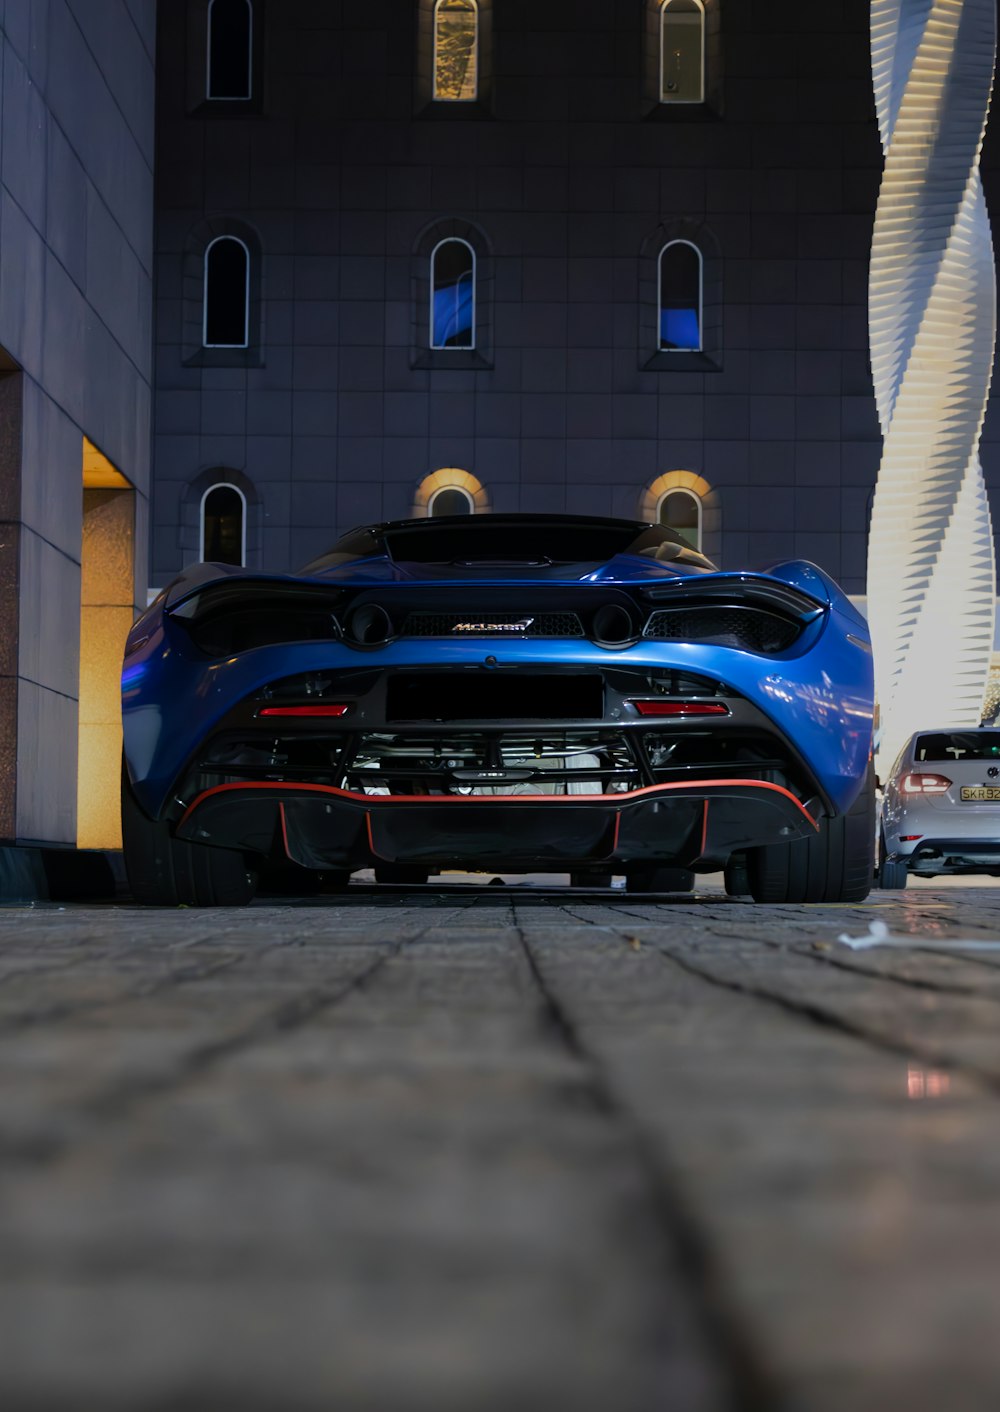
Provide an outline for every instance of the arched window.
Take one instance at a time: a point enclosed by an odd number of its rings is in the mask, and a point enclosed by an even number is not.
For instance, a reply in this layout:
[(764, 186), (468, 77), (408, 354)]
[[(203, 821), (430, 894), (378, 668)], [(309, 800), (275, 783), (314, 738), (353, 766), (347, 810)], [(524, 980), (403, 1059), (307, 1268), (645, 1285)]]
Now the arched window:
[(483, 514), (490, 511), (489, 495), (482, 483), (471, 473), (456, 467), (446, 467), (435, 471), (424, 477), (417, 487), (413, 504), (413, 515), (417, 518)]
[(688, 240), (674, 240), (665, 245), (660, 253), (658, 264), (659, 348), (668, 351), (701, 351), (702, 342), (703, 266), (701, 251)]
[(208, 11), (207, 72), (207, 96), (209, 100), (246, 101), (252, 98), (253, 39), (253, 9), (251, 0), (210, 0)]
[(455, 486), (444, 486), (433, 492), (428, 503), (428, 516), (432, 518), (450, 516), (473, 515), (475, 511), (473, 497), (467, 489)]
[(659, 475), (643, 489), (639, 502), (639, 517), (644, 521), (662, 524), (671, 528), (701, 553), (713, 559), (721, 550), (721, 504), (719, 495), (704, 477), (694, 471), (675, 469)]
[(249, 313), (250, 261), (249, 250), (242, 240), (234, 236), (219, 236), (207, 246), (204, 259), (203, 342), (205, 348), (247, 348), (249, 341)]
[(471, 349), (475, 347), (475, 300), (476, 256), (470, 244), (459, 238), (449, 238), (439, 242), (431, 254), (431, 322), (430, 337), (432, 349)]
[(657, 508), (657, 522), (674, 530), (694, 548), (700, 551), (702, 547), (702, 502), (700, 497), (691, 490), (674, 488), (666, 491), (660, 496)]
[(209, 488), (202, 497), (200, 509), (200, 559), (204, 562), (215, 562), (244, 566), (246, 558), (246, 498), (241, 490), (230, 483), (219, 483)]
[(433, 97), (435, 101), (450, 102), (474, 102), (478, 95), (479, 12), (476, 0), (437, 0), (434, 10)]
[(705, 99), (705, 12), (703, 0), (663, 0), (660, 11), (660, 102), (701, 104)]

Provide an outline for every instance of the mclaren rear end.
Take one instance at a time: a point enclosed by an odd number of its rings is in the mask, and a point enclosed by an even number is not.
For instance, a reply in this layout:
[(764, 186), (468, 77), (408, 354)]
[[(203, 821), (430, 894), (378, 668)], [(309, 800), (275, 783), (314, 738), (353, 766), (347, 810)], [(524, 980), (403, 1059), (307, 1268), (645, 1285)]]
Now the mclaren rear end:
[[(625, 549), (604, 559), (516, 558), (516, 534), (505, 557), (432, 559), (368, 553), (281, 579), (199, 572), (176, 586), (133, 631), (124, 673), (126, 851), (136, 892), (149, 901), (245, 901), (262, 866), (342, 885), (357, 869), (374, 868), (379, 878), (414, 881), (448, 870), (569, 873), (580, 884), (624, 875), (632, 888), (689, 888), (698, 873), (726, 871), (730, 889), (766, 900), (842, 900), (865, 895), (871, 875), (871, 669), (865, 626), (833, 584), (810, 565), (780, 566), (766, 574), (721, 574), (667, 531), (632, 525)], [(198, 869), (218, 874), (225, 885), (196, 886)]]

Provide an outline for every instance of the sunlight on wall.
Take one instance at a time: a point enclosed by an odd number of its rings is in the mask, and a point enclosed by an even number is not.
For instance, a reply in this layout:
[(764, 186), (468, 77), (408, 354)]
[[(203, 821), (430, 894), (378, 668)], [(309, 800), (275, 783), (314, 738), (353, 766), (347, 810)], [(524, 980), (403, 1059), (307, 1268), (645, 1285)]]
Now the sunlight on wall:
[(134, 619), (134, 492), (125, 477), (85, 438), (83, 457), (83, 514), (77, 847), (117, 849), (121, 847), (119, 784), (122, 743), (120, 695), (120, 672), (125, 639)]
[(448, 488), (457, 488), (467, 491), (472, 498), (475, 514), (488, 513), (490, 509), (489, 496), (482, 484), (474, 475), (460, 468), (442, 468), (425, 477), (417, 488), (413, 508), (413, 518), (422, 518), (428, 515), (430, 500), (436, 491)]
[(703, 477), (694, 472), (683, 470), (674, 470), (662, 474), (647, 486), (642, 495), (639, 510), (639, 518), (652, 524), (656, 522), (658, 507), (662, 496), (673, 490), (689, 490), (703, 501), (712, 488)]

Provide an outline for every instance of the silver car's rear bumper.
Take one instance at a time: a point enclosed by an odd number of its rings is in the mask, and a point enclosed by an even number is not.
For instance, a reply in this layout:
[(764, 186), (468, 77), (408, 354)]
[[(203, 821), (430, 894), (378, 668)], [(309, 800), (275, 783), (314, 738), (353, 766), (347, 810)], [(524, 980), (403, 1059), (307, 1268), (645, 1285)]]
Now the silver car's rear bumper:
[(982, 840), (966, 837), (962, 838), (922, 838), (915, 842), (900, 845), (898, 852), (888, 854), (890, 861), (905, 862), (911, 872), (926, 872), (936, 874), (974, 872), (1000, 872), (1000, 839)]

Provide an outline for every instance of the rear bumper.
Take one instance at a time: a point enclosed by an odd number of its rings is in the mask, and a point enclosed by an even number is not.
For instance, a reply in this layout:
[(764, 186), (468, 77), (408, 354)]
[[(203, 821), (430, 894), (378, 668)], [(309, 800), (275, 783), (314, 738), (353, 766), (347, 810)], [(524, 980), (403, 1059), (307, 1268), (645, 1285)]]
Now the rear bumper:
[(417, 864), (433, 868), (474, 867), (562, 871), (577, 864), (655, 861), (708, 870), (719, 866), (736, 850), (809, 836), (818, 829), (814, 819), (790, 791), (769, 782), (717, 779), (650, 786), (626, 793), (585, 795), (468, 797), (451, 795), (374, 796), (325, 785), (252, 782), (220, 785), (195, 797), (177, 827), (178, 836), (195, 842), (270, 854), (276, 846), (295, 862), (309, 868), (358, 868), (385, 862)]
[(905, 852), (901, 849), (893, 855), (894, 860), (905, 863), (910, 871), (940, 874), (971, 872), (1000, 872), (1000, 839), (979, 839), (967, 838), (922, 838)]
[[(410, 729), (389, 719), (384, 709), (382, 678), (432, 672), (442, 675), (440, 699), (448, 704), (452, 677), (481, 674), (495, 680), (541, 673), (602, 675), (606, 683), (604, 724), (610, 729), (630, 724), (619, 698), (649, 694), (642, 683), (676, 673), (713, 680), (733, 703), (733, 724), (745, 707), (761, 728), (779, 739), (797, 764), (800, 798), (819, 797), (826, 812), (833, 814), (851, 808), (865, 777), (872, 740), (871, 658), (849, 640), (857, 625), (834, 611), (811, 647), (807, 642), (773, 658), (706, 643), (642, 640), (630, 647), (611, 650), (582, 639), (535, 639), (514, 643), (471, 637), (469, 641), (401, 639), (382, 649), (361, 652), (340, 642), (304, 642), (244, 651), (220, 661), (196, 651), (185, 630), (168, 615), (153, 627), (149, 640), (129, 656), (123, 678), (124, 749), (137, 799), (151, 818), (170, 811), (180, 783), (200, 757), (203, 745), (221, 733), (254, 722), (254, 707), (277, 681), (313, 673), (331, 677), (337, 698), (356, 701), (344, 728), (370, 731)], [(490, 721), (449, 721), (433, 730), (465, 730), (467, 726), (527, 729), (528, 721), (499, 722), (491, 715)], [(546, 716), (545, 730), (557, 723)]]

